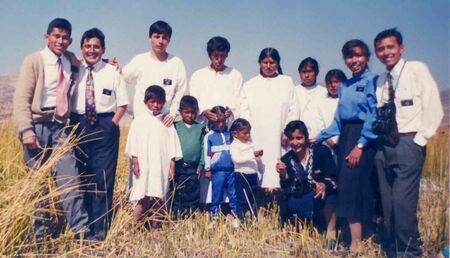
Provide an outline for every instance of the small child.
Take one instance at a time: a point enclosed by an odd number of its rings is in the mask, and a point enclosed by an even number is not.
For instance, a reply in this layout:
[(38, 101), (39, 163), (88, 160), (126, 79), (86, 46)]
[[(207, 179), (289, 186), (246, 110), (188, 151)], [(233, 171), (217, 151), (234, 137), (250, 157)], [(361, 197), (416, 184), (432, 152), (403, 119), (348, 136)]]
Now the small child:
[(187, 95), (181, 98), (179, 111), (183, 120), (174, 124), (179, 138), (183, 155), (183, 159), (179, 160), (175, 163), (175, 168), (174, 183), (172, 187), (174, 194), (173, 206), (172, 211), (174, 215), (183, 217), (191, 214), (199, 208), (200, 194), (200, 183), (199, 178), (204, 164), (202, 152), (205, 129), (203, 125), (196, 122), (196, 118), (199, 111), (198, 102), (195, 97)]
[(263, 155), (263, 150), (259, 150), (255, 151), (251, 138), (250, 131), (251, 133), (251, 125), (247, 120), (240, 118), (234, 121), (230, 129), (233, 139), (230, 148), (231, 157), (234, 164), (237, 197), (240, 205), (241, 217), (244, 217), (249, 210), (253, 217), (257, 217), (257, 209), (255, 195), (257, 191), (258, 183), (258, 177), (257, 173), (258, 169), (257, 159)]
[(219, 213), (219, 208), (223, 201), (224, 190), (226, 190), (228, 195), (230, 209), (235, 219), (240, 215), (235, 186), (235, 181), (234, 168), (229, 149), (230, 147), (230, 133), (226, 127), (225, 108), (221, 106), (214, 106), (211, 110), (217, 117), (216, 121), (210, 123), (209, 127), (210, 131), (205, 135), (204, 142), (205, 172), (206, 176), (210, 178), (212, 182), (212, 202), (210, 206), (210, 211), (213, 218), (217, 218)]
[[(161, 121), (165, 118), (161, 111), (165, 102), (165, 92), (163, 88), (156, 85), (146, 88), (144, 102), (148, 109), (147, 112), (142, 113), (134, 119), (130, 127), (125, 151), (126, 155), (132, 158), (133, 175), (132, 180), (133, 182), (129, 198), (131, 202), (137, 202), (133, 212), (133, 218), (134, 222), (138, 222), (146, 211), (151, 209), (150, 215), (158, 217), (158, 213), (161, 213), (163, 206), (163, 200), (166, 196), (167, 190), (169, 186), (169, 180), (173, 178), (175, 166), (175, 160), (182, 157), (181, 149), (178, 137), (174, 126), (166, 127)], [(153, 222), (152, 227), (157, 226), (157, 223)]]

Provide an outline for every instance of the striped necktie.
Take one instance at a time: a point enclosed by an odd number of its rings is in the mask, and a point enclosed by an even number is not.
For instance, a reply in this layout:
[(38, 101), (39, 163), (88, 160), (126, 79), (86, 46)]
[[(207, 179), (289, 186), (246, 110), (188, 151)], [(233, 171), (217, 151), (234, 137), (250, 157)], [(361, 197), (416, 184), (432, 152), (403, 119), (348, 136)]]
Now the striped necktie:
[(88, 75), (86, 81), (86, 90), (85, 97), (86, 95), (85, 106), (85, 114), (88, 121), (91, 125), (94, 125), (97, 120), (97, 116), (95, 102), (95, 97), (94, 84), (92, 72), (93, 67), (92, 66), (88, 66), (87, 71), (88, 69)]
[(56, 89), (56, 107), (55, 112), (57, 116), (57, 117), (61, 118), (65, 116), (68, 110), (68, 104), (67, 87), (66, 82), (64, 77), (63, 68), (62, 62), (60, 56), (57, 61), (57, 68)]
[(387, 77), (388, 89), (389, 102), (393, 102), (394, 100), (395, 94), (393, 86), (393, 78), (391, 74), (392, 73), (387, 73)]

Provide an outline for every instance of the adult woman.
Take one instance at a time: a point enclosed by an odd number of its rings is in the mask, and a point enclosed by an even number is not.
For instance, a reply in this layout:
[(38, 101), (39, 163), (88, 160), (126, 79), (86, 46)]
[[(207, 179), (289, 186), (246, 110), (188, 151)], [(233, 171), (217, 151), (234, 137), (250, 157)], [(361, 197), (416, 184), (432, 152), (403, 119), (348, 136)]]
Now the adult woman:
[(368, 218), (370, 213), (371, 191), (369, 179), (375, 151), (373, 141), (376, 137), (371, 128), (372, 123), (375, 119), (376, 100), (375, 95), (375, 89), (377, 76), (369, 70), (368, 65), (370, 54), (368, 47), (363, 41), (355, 39), (345, 43), (342, 49), (343, 58), (347, 67), (351, 70), (353, 77), (343, 83), (339, 89), (339, 103), (333, 123), (316, 137), (316, 142), (321, 142), (335, 135), (340, 135), (337, 150), (339, 175), (338, 176), (337, 216), (343, 217), (348, 220), (352, 239), (350, 249), (354, 250), (360, 244), (362, 236), (362, 221)]
[(261, 161), (258, 165), (260, 182), (260, 185), (263, 190), (263, 194), (259, 196), (259, 202), (265, 205), (275, 200), (280, 196), (278, 191), (280, 187), (279, 178), (275, 168), (277, 162), (281, 156), (282, 152), (282, 136), (285, 144), (286, 140), (282, 133), (285, 126), (288, 122), (298, 117), (298, 107), (296, 101), (294, 90), (294, 85), (291, 77), (282, 74), (282, 70), (280, 64), (281, 59), (277, 50), (273, 48), (266, 48), (261, 51), (258, 61), (260, 68), (260, 74), (254, 77), (245, 83), (243, 87), (243, 94), (244, 98), (241, 108), (243, 117), (248, 119), (252, 127), (252, 136), (255, 148), (264, 151)]

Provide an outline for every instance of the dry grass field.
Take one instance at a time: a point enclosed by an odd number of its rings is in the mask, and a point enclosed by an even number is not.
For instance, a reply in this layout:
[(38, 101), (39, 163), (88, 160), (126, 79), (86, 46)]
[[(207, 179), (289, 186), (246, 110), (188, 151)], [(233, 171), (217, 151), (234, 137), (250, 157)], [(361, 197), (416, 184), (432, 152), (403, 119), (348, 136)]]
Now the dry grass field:
[[(199, 214), (194, 218), (174, 222), (167, 216), (160, 230), (148, 230), (144, 227), (134, 231), (131, 222), (131, 208), (126, 199), (129, 160), (123, 155), (124, 140), (128, 130), (122, 129), (121, 144), (115, 190), (115, 218), (106, 240), (96, 245), (92, 245), (74, 240), (70, 230), (64, 229), (58, 238), (47, 240), (38, 252), (33, 237), (33, 206), (38, 200), (51, 199), (53, 204), (50, 210), (56, 220), (58, 213), (58, 194), (51, 180), (51, 168), (59, 157), (71, 146), (75, 145), (80, 139), (71, 138), (65, 147), (55, 150), (53, 156), (40, 170), (33, 174), (27, 174), (22, 163), (22, 150), (10, 121), (5, 121), (0, 126), (0, 254), (9, 256), (62, 255), (86, 257), (98, 256), (195, 257), (259, 257), (263, 256), (276, 257), (337, 257), (342, 254), (343, 246), (339, 246), (332, 252), (323, 248), (323, 235), (308, 226), (303, 226), (298, 233), (292, 226), (280, 230), (276, 211), (266, 212), (257, 223), (249, 221), (240, 228), (234, 228), (224, 221), (212, 229), (208, 228), (209, 218), (204, 214)], [(420, 228), (425, 256), (430, 257), (436, 254), (443, 246), (448, 245), (448, 230), (449, 204), (448, 200), (449, 164), (449, 129), (445, 127), (433, 138), (428, 146), (428, 155), (423, 174), (419, 212)], [(357, 253), (352, 253), (349, 257), (382, 257), (379, 245), (374, 244), (370, 238)], [(40, 195), (39, 190), (44, 184), (49, 190), (47, 195)]]

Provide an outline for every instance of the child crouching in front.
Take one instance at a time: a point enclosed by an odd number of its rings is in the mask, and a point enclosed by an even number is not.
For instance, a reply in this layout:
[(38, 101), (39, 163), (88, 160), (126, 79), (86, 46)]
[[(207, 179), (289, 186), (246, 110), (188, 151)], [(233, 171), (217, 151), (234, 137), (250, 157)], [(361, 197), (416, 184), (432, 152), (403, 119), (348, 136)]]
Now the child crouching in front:
[(251, 125), (247, 120), (240, 118), (234, 121), (230, 129), (233, 139), (230, 148), (231, 157), (234, 164), (237, 197), (240, 205), (241, 217), (244, 217), (248, 211), (255, 218), (257, 215), (257, 210), (255, 194), (256, 194), (258, 185), (258, 177), (257, 173), (258, 169), (257, 159), (263, 155), (263, 150), (259, 150), (255, 151), (251, 138)]
[(226, 127), (225, 108), (221, 106), (214, 106), (211, 110), (217, 117), (216, 121), (210, 123), (209, 127), (210, 131), (205, 135), (204, 140), (205, 173), (207, 177), (211, 178), (212, 184), (212, 202), (210, 206), (210, 212), (213, 218), (212, 227), (215, 224), (219, 214), (220, 206), (223, 202), (224, 190), (226, 190), (228, 195), (231, 212), (235, 219), (233, 221), (233, 226), (239, 226), (239, 220), (236, 218), (240, 215), (235, 186), (235, 177), (234, 168), (229, 149), (230, 145), (230, 133)]
[(182, 120), (174, 124), (180, 141), (183, 157), (181, 160), (176, 161), (174, 180), (172, 185), (173, 197), (172, 213), (175, 218), (188, 216), (193, 214), (199, 208), (200, 194), (200, 183), (199, 178), (204, 164), (202, 152), (205, 129), (203, 125), (195, 121), (199, 110), (197, 98), (187, 95), (181, 98), (179, 110)]
[[(144, 102), (148, 108), (148, 112), (136, 117), (130, 126), (125, 153), (132, 158), (132, 170), (133, 168), (132, 186), (129, 198), (131, 202), (136, 203), (133, 213), (133, 219), (135, 223), (140, 221), (143, 217), (143, 214), (149, 211), (149, 215), (158, 219), (163, 210), (163, 201), (166, 196), (169, 185), (169, 179), (173, 178), (175, 166), (175, 160), (181, 158), (182, 154), (178, 137), (174, 127), (167, 127), (161, 122), (165, 116), (161, 112), (165, 102), (165, 92), (163, 88), (154, 84), (146, 89)], [(157, 228), (158, 223), (154, 221), (150, 225)]]

